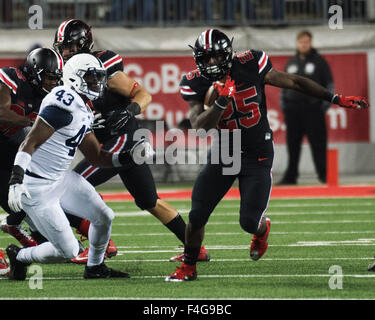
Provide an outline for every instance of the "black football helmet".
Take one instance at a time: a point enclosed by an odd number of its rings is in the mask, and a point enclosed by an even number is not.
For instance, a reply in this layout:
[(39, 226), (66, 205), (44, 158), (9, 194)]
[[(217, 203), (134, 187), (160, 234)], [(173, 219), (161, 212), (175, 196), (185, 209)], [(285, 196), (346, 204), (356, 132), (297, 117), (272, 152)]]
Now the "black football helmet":
[(92, 36), (91, 29), (86, 23), (80, 20), (74, 19), (70, 19), (72, 20), (67, 20), (60, 24), (55, 34), (54, 44), (53, 45), (56, 50), (62, 55), (64, 49), (71, 49), (73, 44), (77, 45), (78, 52), (73, 52), (67, 57), (65, 57), (65, 61), (66, 60), (76, 53), (90, 53), (94, 43)]
[[(233, 53), (232, 42), (224, 33), (216, 29), (209, 29), (202, 32), (196, 41), (194, 47), (189, 46), (193, 49), (193, 55), (197, 66), (201, 74), (210, 81), (217, 81), (223, 78), (229, 71), (232, 66)], [(210, 63), (212, 57), (215, 64)]]
[(46, 48), (37, 48), (30, 52), (27, 57), (21, 69), (27, 80), (35, 87), (39, 90), (46, 92), (49, 92), (51, 88), (47, 87), (46, 82), (46, 78), (56, 84), (52, 86), (59, 84), (62, 76), (63, 60), (59, 53), (52, 49)]

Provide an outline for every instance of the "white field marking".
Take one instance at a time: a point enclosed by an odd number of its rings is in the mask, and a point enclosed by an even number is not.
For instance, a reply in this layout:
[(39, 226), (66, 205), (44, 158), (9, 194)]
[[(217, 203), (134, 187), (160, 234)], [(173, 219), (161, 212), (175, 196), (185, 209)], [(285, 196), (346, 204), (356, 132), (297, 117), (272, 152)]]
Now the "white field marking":
[[(312, 210), (309, 212), (287, 212), (277, 211), (273, 212), (269, 210), (266, 212), (270, 216), (284, 216), (307, 215), (346, 215), (361, 214), (365, 215), (370, 214), (375, 214), (375, 209), (373, 210), (360, 210), (340, 212), (341, 211), (316, 211)], [(115, 217), (148, 217), (153, 216), (149, 212), (145, 211), (115, 211), (118, 209), (114, 209), (115, 213)], [(232, 206), (227, 208), (233, 208), (237, 212), (213, 212), (211, 216), (239, 216), (239, 211), (238, 213), (239, 208), (235, 208)], [(187, 214), (191, 210), (185, 209), (176, 209), (181, 214)], [(0, 214), (0, 221), (8, 216), (5, 214)]]
[[(223, 275), (221, 274), (203, 275), (199, 274), (199, 278), (303, 278), (326, 277), (331, 277), (331, 274), (238, 274), (234, 275), (230, 274)], [(88, 281), (82, 277), (43, 277), (43, 281), (46, 280), (81, 280)], [(375, 274), (343, 274), (343, 277), (350, 278), (375, 278)], [(122, 281), (129, 281), (132, 279), (164, 279), (166, 275), (149, 276), (132, 276), (128, 279)], [(0, 280), (5, 280), (9, 281), (7, 277), (0, 277)]]
[[(348, 203), (344, 204), (339, 202), (335, 203), (330, 202), (325, 204), (320, 202), (302, 203), (297, 203), (273, 204), (271, 203), (268, 208), (288, 208), (311, 207), (357, 207), (371, 207), (375, 206), (375, 201), (373, 202), (368, 202)], [(237, 208), (240, 204), (240, 200), (238, 200), (238, 203), (232, 203), (234, 204), (226, 203), (219, 203), (217, 208)], [(175, 207), (178, 210), (190, 209), (192, 205), (176, 204)], [(115, 209), (122, 209), (122, 208), (126, 209), (127, 205), (114, 205)], [(136, 211), (140, 213), (140, 210)]]
[[(284, 216), (307, 215), (344, 215), (365, 214), (370, 214), (375, 215), (375, 210), (359, 210), (355, 211), (347, 211), (343, 212), (337, 211), (321, 211), (299, 212), (287, 212), (277, 211), (273, 212), (271, 211), (267, 211), (267, 215), (272, 216), (272, 215), (277, 216)], [(115, 211), (115, 217), (129, 217), (133, 216), (142, 217), (153, 216), (146, 211)], [(213, 212), (211, 216), (238, 216), (240, 212)], [(185, 214), (189, 213), (189, 210), (178, 210), (180, 214)]]
[[(290, 235), (297, 234), (301, 235), (330, 234), (374, 234), (375, 230), (371, 231), (341, 231), (333, 232), (335, 231), (323, 232), (272, 232), (272, 235)], [(143, 236), (141, 237), (148, 236), (174, 236), (174, 234), (170, 232), (161, 232), (159, 233), (112, 233), (111, 236), (114, 237), (128, 237)], [(246, 233), (241, 231), (239, 232), (205, 232), (205, 235), (209, 235), (209, 236), (213, 235), (228, 236), (237, 235), (248, 236), (250, 235)], [(8, 238), (10, 236), (0, 236), (0, 239), (4, 238)]]
[[(356, 260), (371, 260), (375, 259), (372, 257), (368, 257), (370, 258), (263, 258), (260, 260), (265, 261), (300, 261), (342, 261), (349, 260), (347, 261)], [(136, 263), (143, 262), (168, 262), (170, 263), (168, 259), (131, 259), (127, 260), (106, 260), (106, 263), (123, 263), (132, 262)], [(249, 259), (211, 259), (210, 262), (251, 262), (251, 260)]]
[[(368, 242), (362, 241), (358, 242), (334, 241), (314, 241), (310, 242), (305, 242), (289, 244), (279, 244), (281, 245), (273, 244), (269, 244), (269, 247), (295, 247), (330, 246), (375, 246), (375, 242)], [(165, 250), (134, 250), (118, 251), (119, 254), (140, 253), (148, 253), (152, 254), (157, 253), (166, 253), (181, 252), (181, 249), (167, 249)], [(217, 246), (215, 247), (205, 246), (207, 250), (249, 250), (249, 246), (247, 244), (246, 246), (242, 245), (236, 246)]]
[[(279, 224), (334, 224), (357, 223), (375, 223), (375, 219), (373, 220), (342, 220), (338, 221), (318, 220), (314, 220), (308, 221), (310, 220), (292, 221), (273, 221), (272, 219), (272, 225)], [(133, 222), (125, 223), (118, 223), (114, 222), (112, 226), (160, 226), (161, 224), (160, 222), (140, 223), (131, 223)], [(231, 221), (227, 222), (208, 222), (208, 225), (237, 225), (240, 223), (237, 221)]]

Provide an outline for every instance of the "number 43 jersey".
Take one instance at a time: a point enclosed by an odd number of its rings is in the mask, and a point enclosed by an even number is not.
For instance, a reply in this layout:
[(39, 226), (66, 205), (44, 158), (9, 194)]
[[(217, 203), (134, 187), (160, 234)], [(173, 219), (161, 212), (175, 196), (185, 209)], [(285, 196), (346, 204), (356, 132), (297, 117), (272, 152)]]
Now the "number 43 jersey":
[[(237, 129), (241, 129), (241, 150), (259, 157), (264, 157), (273, 152), (272, 141), (272, 132), (268, 123), (264, 79), (265, 75), (272, 69), (272, 64), (266, 53), (262, 51), (249, 50), (234, 56), (230, 75), (231, 79), (235, 81), (236, 91), (234, 96), (224, 112), (218, 124), (218, 129), (227, 129), (232, 130)], [(180, 92), (183, 99), (187, 101), (198, 101), (203, 103), (205, 98), (206, 93), (212, 83), (201, 75), (198, 70), (187, 73), (182, 79), (180, 85)]]
[(44, 178), (52, 180), (57, 180), (61, 178), (70, 165), (75, 155), (76, 149), (83, 139), (85, 135), (91, 131), (91, 126), (94, 118), (92, 112), (86, 105), (81, 97), (73, 90), (65, 86), (57, 86), (42, 101), (38, 117), (50, 126), (54, 128), (55, 131), (51, 137), (34, 152), (28, 170)]

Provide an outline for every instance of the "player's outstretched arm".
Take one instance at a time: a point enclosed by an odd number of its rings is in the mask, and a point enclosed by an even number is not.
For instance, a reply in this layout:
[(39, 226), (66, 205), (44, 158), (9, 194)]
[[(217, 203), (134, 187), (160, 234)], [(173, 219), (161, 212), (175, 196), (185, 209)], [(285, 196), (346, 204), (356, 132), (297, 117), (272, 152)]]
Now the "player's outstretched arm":
[(105, 168), (108, 167), (121, 167), (129, 163), (129, 161), (136, 161), (147, 160), (147, 158), (153, 156), (154, 152), (150, 144), (142, 139), (135, 143), (133, 147), (129, 150), (113, 153), (102, 149), (99, 143), (94, 134), (90, 131), (84, 138), (79, 146), (80, 150), (92, 166)]
[(112, 161), (112, 157), (113, 153), (107, 151), (102, 149), (94, 133), (90, 132), (90, 133), (86, 134), (79, 146), (80, 150), (91, 165), (95, 167), (113, 167)]
[(11, 96), (10, 89), (6, 86), (2, 84), (0, 84), (0, 125), (15, 126), (20, 126), (24, 127), (32, 125), (32, 121), (29, 118), (19, 115), (11, 110)]
[(133, 115), (136, 115), (144, 111), (149, 104), (153, 101), (151, 96), (146, 89), (139, 85), (135, 80), (131, 78), (123, 72), (118, 72), (108, 80), (108, 87), (110, 91), (117, 93), (124, 96), (132, 98), (132, 102), (137, 103), (141, 110), (133, 110)]
[(303, 93), (332, 103), (337, 104), (342, 107), (358, 109), (370, 107), (368, 103), (364, 97), (356, 96), (350, 96), (346, 97), (341, 95), (331, 93), (331, 92), (319, 84), (312, 80), (298, 75), (292, 74), (271, 69), (265, 76), (265, 84), (267, 84), (286, 89), (291, 89), (299, 91)]

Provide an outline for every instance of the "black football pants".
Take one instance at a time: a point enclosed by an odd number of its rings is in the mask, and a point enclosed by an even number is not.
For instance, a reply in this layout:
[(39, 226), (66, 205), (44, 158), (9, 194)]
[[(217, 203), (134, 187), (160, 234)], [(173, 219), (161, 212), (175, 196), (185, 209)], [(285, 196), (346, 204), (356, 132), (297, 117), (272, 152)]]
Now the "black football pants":
[(290, 181), (296, 181), (298, 177), (298, 168), (303, 137), (306, 135), (310, 144), (314, 165), (320, 181), (325, 182), (326, 180), (326, 163), (327, 141), (327, 132), (325, 114), (320, 105), (300, 106), (296, 106), (286, 106), (284, 112), (284, 116), (287, 130), (286, 135), (287, 140), (288, 164), (286, 172), (283, 179)]
[[(147, 164), (138, 165), (133, 162), (122, 168), (99, 168), (91, 166), (86, 159), (81, 160), (73, 170), (81, 175), (91, 184), (95, 187), (107, 181), (118, 174), (130, 194), (134, 197), (136, 205), (142, 210), (154, 208), (158, 198), (155, 183), (150, 169)], [(126, 133), (124, 135), (110, 139), (110, 140), (103, 144), (102, 149), (113, 152), (118, 152), (127, 148), (126, 143)]]
[(246, 232), (254, 234), (257, 231), (260, 221), (267, 207), (270, 195), (272, 183), (272, 179), (271, 172), (273, 160), (273, 147), (272, 154), (268, 155), (267, 159), (258, 160), (258, 157), (252, 157), (242, 156), (241, 163), (241, 169), (238, 175), (223, 175), (221, 164), (208, 164), (204, 166), (196, 179), (192, 193), (192, 208), (189, 215), (189, 221), (194, 229), (199, 229), (205, 225), (217, 205), (231, 187), (238, 177), (240, 196), (241, 198), (239, 212), (240, 215), (239, 220), (241, 226)]

